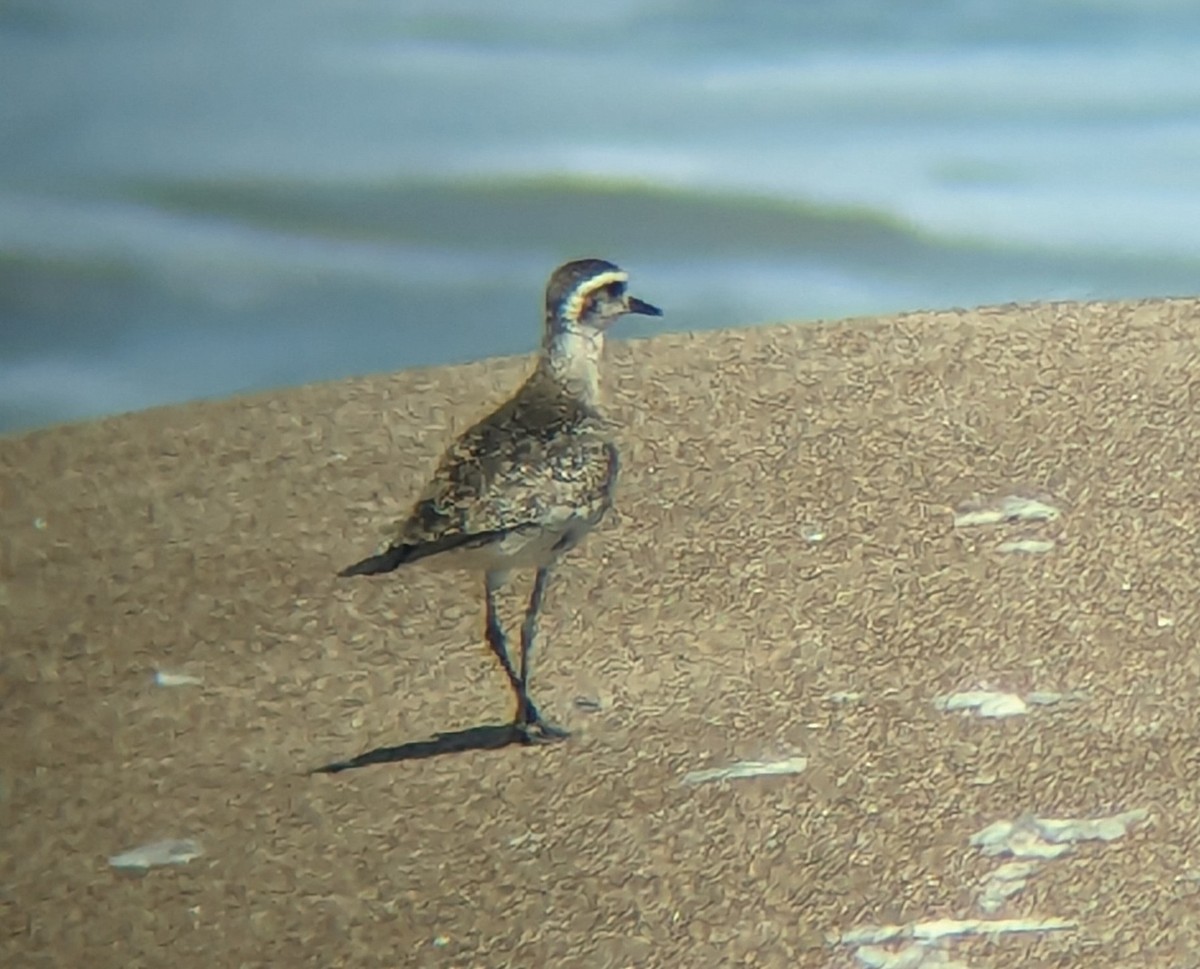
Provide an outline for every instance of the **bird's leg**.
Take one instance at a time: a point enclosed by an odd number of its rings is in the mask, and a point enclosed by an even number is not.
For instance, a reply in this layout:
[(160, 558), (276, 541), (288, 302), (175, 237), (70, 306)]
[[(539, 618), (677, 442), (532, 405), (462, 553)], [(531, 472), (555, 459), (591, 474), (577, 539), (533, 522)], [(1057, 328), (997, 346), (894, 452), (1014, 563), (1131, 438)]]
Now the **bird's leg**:
[(518, 701), (524, 711), (532, 711), (533, 717), (518, 718), (516, 728), (528, 743), (545, 743), (564, 739), (570, 735), (567, 731), (541, 718), (528, 699), (528, 686), (531, 669), (531, 656), (542, 601), (550, 575), (549, 566), (537, 569), (533, 588), (521, 630), (521, 661), (518, 685)]
[(495, 602), (495, 594), (502, 582), (501, 578), (493, 573), (488, 573), (485, 579), (486, 618), (485, 623), (486, 640), (490, 648), (499, 661), (509, 680), (511, 686), (518, 697), (518, 722), (537, 722), (540, 718), (540, 714), (524, 692), (520, 679), (514, 668), (508, 655), (506, 637), (501, 624)]

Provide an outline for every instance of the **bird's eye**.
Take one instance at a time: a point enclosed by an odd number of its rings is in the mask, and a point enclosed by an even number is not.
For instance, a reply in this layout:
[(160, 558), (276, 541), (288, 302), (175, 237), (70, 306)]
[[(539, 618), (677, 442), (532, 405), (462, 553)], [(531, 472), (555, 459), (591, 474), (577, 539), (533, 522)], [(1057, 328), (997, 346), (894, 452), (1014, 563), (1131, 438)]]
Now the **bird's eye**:
[(625, 289), (625, 284), (618, 282), (614, 282), (609, 284), (604, 288), (607, 296), (613, 299), (619, 299), (623, 297)]

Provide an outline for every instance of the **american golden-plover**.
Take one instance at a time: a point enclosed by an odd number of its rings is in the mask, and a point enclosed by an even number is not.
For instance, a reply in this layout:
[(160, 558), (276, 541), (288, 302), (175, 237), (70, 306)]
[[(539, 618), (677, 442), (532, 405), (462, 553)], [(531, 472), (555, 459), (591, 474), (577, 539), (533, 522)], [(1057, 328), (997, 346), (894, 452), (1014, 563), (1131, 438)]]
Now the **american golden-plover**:
[[(661, 310), (627, 293), (627, 274), (614, 264), (597, 258), (566, 263), (553, 272), (546, 288), (543, 343), (535, 369), (514, 396), (459, 437), (445, 453), (433, 477), (391, 543), (381, 552), (342, 570), (341, 576), (374, 575), (425, 559), (434, 567), (472, 569), (484, 573), (485, 639), (505, 673), (518, 701), (512, 729), (526, 743), (564, 739), (568, 733), (544, 719), (529, 696), (531, 655), (541, 606), (551, 572), (558, 558), (580, 542), (610, 508), (619, 461), (610, 426), (600, 411), (599, 368), (605, 333), (618, 318), (629, 313), (661, 316)], [(496, 594), (513, 569), (537, 570), (521, 630), (519, 668), (512, 663), (496, 606)]]

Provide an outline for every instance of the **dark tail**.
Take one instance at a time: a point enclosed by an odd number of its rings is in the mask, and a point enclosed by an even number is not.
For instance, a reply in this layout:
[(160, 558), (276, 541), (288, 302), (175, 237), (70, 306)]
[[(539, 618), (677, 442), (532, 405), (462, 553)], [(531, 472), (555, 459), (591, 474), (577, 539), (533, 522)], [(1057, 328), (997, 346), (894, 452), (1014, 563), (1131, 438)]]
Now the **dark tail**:
[(383, 552), (365, 559), (343, 569), (337, 574), (341, 577), (347, 577), (361, 575), (371, 575), (389, 572), (394, 570), (412, 559), (413, 546), (405, 545), (395, 545), (390, 547)]
[(420, 544), (394, 544), (384, 551), (347, 567), (337, 574), (342, 577), (379, 574), (392, 571), (405, 564), (457, 548), (484, 545), (502, 538), (513, 529), (500, 529), (491, 531), (475, 533), (453, 533), (442, 536), (433, 541)]

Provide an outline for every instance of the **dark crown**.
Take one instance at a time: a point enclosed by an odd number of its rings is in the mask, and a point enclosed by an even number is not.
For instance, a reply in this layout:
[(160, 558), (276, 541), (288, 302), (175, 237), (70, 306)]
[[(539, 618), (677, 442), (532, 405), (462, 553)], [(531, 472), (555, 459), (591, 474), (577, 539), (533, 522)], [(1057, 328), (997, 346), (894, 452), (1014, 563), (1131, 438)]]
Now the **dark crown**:
[(588, 284), (601, 277), (617, 275), (624, 281), (625, 274), (618, 266), (606, 260), (591, 258), (569, 262), (557, 268), (551, 276), (546, 289), (546, 312), (548, 317), (560, 317), (580, 290), (591, 288)]

